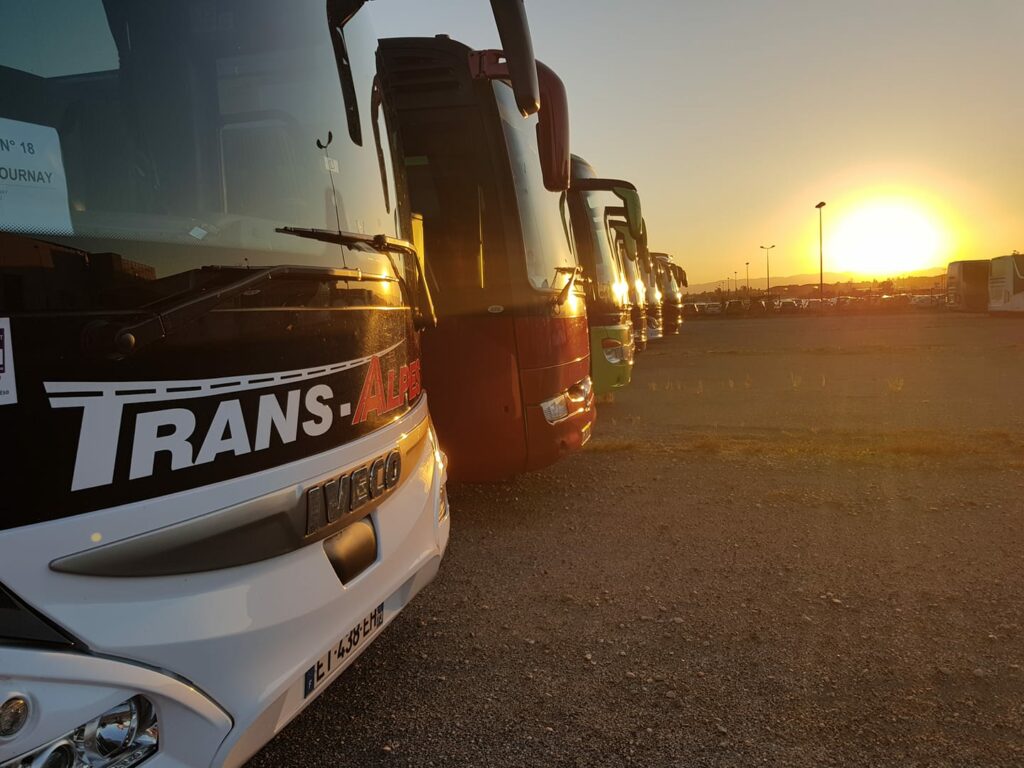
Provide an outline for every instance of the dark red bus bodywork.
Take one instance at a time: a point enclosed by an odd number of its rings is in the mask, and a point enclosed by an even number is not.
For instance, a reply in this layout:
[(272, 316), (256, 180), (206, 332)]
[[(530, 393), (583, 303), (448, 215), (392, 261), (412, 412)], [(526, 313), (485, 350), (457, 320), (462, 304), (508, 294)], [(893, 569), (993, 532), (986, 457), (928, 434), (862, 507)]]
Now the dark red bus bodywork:
[[(588, 441), (596, 412), (590, 387), (589, 333), (582, 284), (570, 290), (559, 305), (559, 290), (537, 290), (530, 285), (525, 268), (523, 234), (508, 153), (490, 83), (472, 74), (470, 49), (451, 39), (406, 38), (382, 41), (378, 54), (383, 86), (396, 106), (400, 137), (409, 158), (423, 158), (410, 167), (409, 184), (414, 210), (423, 213), (427, 267), (458, 263), (479, 245), (487, 271), (486, 289), (467, 280), (465, 270), (437, 285), (438, 325), (422, 336), (422, 374), (440, 444), (448, 455), (450, 479), (471, 482), (499, 481), (549, 465)], [(550, 423), (540, 405), (569, 391), (577, 391), (584, 381), (589, 385), (584, 396), (569, 402), (568, 415)], [(469, 179), (480, 189), (464, 198), (454, 186)], [(538, 193), (552, 195), (552, 210), (557, 210), (558, 196), (542, 189)]]
[(441, 317), (437, 328), (423, 336), (423, 382), (430, 395), (431, 412), (440, 442), (452, 460), (449, 468), (454, 478), (469, 481), (495, 481), (548, 466), (570, 451), (582, 446), (589, 437), (595, 413), (592, 395), (561, 421), (549, 424), (539, 404), (589, 376), (588, 334), (586, 316), (581, 313), (574, 316), (546, 317), (518, 317), (511, 315)]

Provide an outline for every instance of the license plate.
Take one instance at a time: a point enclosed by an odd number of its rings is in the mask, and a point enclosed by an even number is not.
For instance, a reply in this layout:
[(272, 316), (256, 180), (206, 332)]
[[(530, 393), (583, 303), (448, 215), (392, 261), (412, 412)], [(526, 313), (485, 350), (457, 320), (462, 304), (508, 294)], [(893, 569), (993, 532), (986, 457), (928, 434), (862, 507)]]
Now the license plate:
[(335, 645), (307, 670), (304, 676), (304, 699), (308, 697), (326, 682), (333, 672), (341, 668), (357, 648), (369, 642), (369, 638), (377, 633), (383, 625), (384, 605), (381, 604), (337, 641)]

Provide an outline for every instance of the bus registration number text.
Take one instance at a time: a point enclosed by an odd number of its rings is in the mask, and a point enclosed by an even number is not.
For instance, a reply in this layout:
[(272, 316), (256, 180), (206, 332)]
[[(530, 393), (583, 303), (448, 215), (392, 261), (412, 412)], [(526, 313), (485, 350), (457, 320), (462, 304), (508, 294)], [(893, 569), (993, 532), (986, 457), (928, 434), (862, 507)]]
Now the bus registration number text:
[(323, 685), (334, 672), (341, 668), (357, 648), (366, 644), (371, 636), (377, 633), (384, 623), (384, 606), (381, 604), (337, 641), (335, 645), (307, 670), (304, 676), (304, 698), (308, 698), (313, 692)]

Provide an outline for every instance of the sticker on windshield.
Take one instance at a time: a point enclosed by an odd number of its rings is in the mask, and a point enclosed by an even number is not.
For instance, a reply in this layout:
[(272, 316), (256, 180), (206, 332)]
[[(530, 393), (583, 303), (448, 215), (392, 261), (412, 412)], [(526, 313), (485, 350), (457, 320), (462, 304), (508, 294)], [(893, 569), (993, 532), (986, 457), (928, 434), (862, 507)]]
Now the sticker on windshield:
[(73, 234), (66, 180), (58, 132), (51, 127), (0, 118), (0, 229), (20, 231)]
[(17, 397), (14, 363), (10, 324), (9, 318), (0, 318), (0, 405), (17, 404)]

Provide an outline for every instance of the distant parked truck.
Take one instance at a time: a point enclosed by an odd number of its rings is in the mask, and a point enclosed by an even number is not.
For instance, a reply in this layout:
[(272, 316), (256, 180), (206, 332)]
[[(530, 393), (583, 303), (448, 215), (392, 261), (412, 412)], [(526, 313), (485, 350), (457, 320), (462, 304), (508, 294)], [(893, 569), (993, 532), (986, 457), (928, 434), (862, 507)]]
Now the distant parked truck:
[(951, 262), (947, 268), (947, 295), (946, 299), (948, 308), (956, 311), (977, 312), (984, 312), (988, 305), (989, 295), (988, 291), (990, 260), (963, 260)]
[(991, 314), (1000, 315), (1017, 315), (1024, 316), (1024, 254), (1015, 253), (1011, 255), (997, 257), (991, 260), (988, 285), (988, 309)]

